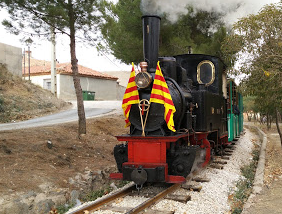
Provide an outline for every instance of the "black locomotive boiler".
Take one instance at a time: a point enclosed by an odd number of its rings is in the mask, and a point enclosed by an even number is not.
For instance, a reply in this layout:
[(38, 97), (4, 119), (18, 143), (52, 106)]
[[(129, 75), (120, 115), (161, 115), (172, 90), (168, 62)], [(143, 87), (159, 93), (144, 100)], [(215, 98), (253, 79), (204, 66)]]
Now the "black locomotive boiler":
[[(138, 89), (140, 104), (132, 104), (129, 116), (130, 126), (130, 135), (116, 136), (119, 141), (125, 142), (114, 147), (114, 154), (119, 172), (110, 174), (111, 179), (120, 179), (132, 181), (141, 186), (146, 182), (154, 182), (181, 183), (185, 181), (185, 177), (189, 174), (194, 166), (204, 166), (208, 164), (213, 153), (221, 151), (224, 146), (229, 144), (228, 140), (227, 119), (227, 83), (225, 71), (225, 66), (221, 60), (214, 56), (198, 54), (185, 54), (167, 57), (158, 57), (160, 26), (160, 18), (157, 16), (142, 16), (143, 28), (143, 36), (144, 62), (139, 63), (142, 71), (136, 75), (135, 80)], [(158, 60), (160, 62), (160, 66), (176, 110), (173, 118), (176, 132), (171, 131), (167, 126), (164, 117), (164, 105), (157, 103), (149, 103)], [(141, 110), (147, 111), (147, 116), (145, 120), (140, 114)]]

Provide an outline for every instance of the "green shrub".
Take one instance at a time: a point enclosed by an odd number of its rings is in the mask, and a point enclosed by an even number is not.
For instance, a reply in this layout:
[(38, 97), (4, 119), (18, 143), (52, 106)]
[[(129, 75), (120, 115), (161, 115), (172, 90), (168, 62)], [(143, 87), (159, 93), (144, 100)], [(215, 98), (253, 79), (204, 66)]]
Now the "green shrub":
[(231, 208), (232, 214), (240, 214), (243, 210), (244, 203), (246, 202), (250, 195), (251, 194), (254, 180), (257, 166), (259, 158), (259, 155), (260, 149), (258, 145), (255, 145), (255, 147), (252, 152), (252, 156), (253, 156), (251, 163), (242, 167), (241, 169), (241, 173), (244, 178), (239, 180), (236, 185), (237, 189), (236, 190), (233, 194), (231, 205)]
[(61, 205), (56, 208), (56, 209), (58, 213), (59, 214), (64, 214), (65, 213), (75, 205), (72, 204), (70, 205)]

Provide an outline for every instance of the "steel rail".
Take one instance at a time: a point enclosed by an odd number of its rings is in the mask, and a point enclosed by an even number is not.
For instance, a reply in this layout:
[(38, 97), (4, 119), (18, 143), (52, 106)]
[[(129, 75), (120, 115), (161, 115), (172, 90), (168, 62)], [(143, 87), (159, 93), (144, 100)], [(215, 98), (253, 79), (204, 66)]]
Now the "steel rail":
[(125, 213), (128, 214), (134, 214), (138, 213), (142, 211), (148, 207), (152, 205), (158, 201), (163, 198), (167, 195), (175, 191), (179, 188), (180, 188), (181, 184), (175, 184), (171, 186), (158, 194), (152, 198), (149, 199), (142, 203), (136, 207), (132, 209)]
[(124, 196), (128, 194), (133, 190), (136, 188), (134, 184), (130, 186), (115, 193), (97, 201), (86, 205), (74, 211), (68, 212), (68, 214), (85, 214), (85, 211), (94, 211), (98, 209), (100, 207), (116, 199)]
[[(116, 199), (124, 196), (135, 190), (136, 190), (136, 188), (135, 184), (133, 184), (128, 187), (124, 189), (120, 190), (113, 194), (105, 197), (97, 201), (90, 203), (87, 204), (73, 211), (70, 211), (66, 213), (68, 214), (84, 214), (89, 212), (98, 210), (99, 208)], [(140, 212), (144, 210), (154, 204), (167, 195), (174, 192), (175, 191), (180, 188), (182, 184), (177, 183), (172, 185), (152, 198), (150, 198), (139, 205), (126, 212), (126, 214), (135, 214)], [(187, 175), (186, 181), (188, 181), (192, 179), (195, 175), (199, 173), (200, 169), (197, 169), (192, 172), (188, 177)]]

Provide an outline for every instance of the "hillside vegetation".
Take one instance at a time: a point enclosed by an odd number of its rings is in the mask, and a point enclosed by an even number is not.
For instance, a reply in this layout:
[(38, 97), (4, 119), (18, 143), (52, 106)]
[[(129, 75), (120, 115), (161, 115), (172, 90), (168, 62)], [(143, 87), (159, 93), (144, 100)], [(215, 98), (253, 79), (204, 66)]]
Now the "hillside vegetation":
[(7, 71), (6, 67), (2, 64), (0, 64), (0, 123), (4, 123), (25, 120), (60, 110), (66, 108), (70, 106), (70, 104), (56, 98), (51, 92), (33, 84), (28, 81), (24, 80), (17, 76), (13, 75)]

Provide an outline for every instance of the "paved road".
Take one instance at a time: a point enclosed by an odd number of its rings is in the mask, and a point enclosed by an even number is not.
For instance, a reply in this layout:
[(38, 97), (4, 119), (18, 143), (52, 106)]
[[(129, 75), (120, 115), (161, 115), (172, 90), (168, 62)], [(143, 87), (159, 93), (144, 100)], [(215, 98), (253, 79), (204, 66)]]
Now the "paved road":
[[(10, 123), (0, 124), (0, 131), (13, 130), (19, 129), (36, 127), (53, 125), (76, 121), (78, 120), (76, 105), (76, 102), (72, 102), (73, 104), (73, 109), (68, 110), (53, 114), (41, 117), (15, 123)], [(87, 101), (89, 102), (84, 102), (85, 108), (85, 112), (86, 118), (91, 118), (99, 115), (104, 114), (115, 111), (115, 112), (120, 113), (121, 113), (121, 101)]]

